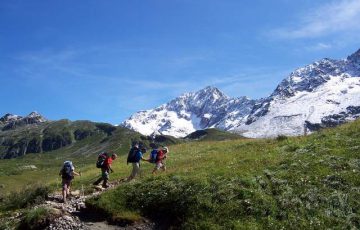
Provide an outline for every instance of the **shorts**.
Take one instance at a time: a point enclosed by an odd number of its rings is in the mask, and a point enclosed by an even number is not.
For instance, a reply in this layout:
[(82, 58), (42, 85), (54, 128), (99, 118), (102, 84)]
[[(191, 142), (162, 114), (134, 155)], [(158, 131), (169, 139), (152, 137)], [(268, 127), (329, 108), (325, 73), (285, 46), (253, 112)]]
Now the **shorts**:
[(71, 183), (72, 179), (64, 179), (63, 177), (62, 182), (62, 188), (66, 190), (67, 189), (71, 186)]
[(162, 162), (158, 162), (158, 164), (157, 162), (154, 169), (157, 170), (161, 169), (159, 168), (164, 168), (165, 166), (166, 165)]

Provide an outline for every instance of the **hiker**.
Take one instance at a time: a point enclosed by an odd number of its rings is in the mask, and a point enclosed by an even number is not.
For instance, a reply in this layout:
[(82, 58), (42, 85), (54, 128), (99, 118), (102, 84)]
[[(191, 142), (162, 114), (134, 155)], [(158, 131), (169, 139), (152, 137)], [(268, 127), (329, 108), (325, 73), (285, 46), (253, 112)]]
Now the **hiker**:
[(148, 161), (147, 159), (143, 158), (143, 155), (146, 151), (145, 147), (140, 149), (138, 144), (136, 144), (130, 149), (127, 160), (127, 164), (130, 163), (132, 163), (133, 168), (131, 173), (129, 177), (128, 176), (127, 181), (130, 181), (136, 177), (136, 176), (140, 171), (140, 160)]
[(75, 170), (75, 168), (72, 163), (71, 161), (65, 161), (59, 173), (59, 176), (62, 176), (62, 190), (63, 202), (65, 203), (67, 202), (67, 198), (70, 194), (70, 190), (71, 182), (74, 177), (74, 175), (81, 176), (81, 173), (77, 173)]
[(112, 165), (113, 160), (116, 160), (117, 156), (115, 153), (111, 154), (111, 156), (109, 156), (109, 154), (105, 152), (103, 153), (101, 153), (98, 157), (97, 167), (102, 169), (101, 170), (102, 174), (100, 178), (93, 183), (93, 185), (99, 185), (101, 181), (103, 181), (102, 186), (103, 188), (107, 188), (109, 187), (108, 183), (109, 177), (110, 172), (113, 172)]
[(156, 156), (155, 160), (151, 160), (155, 162), (155, 167), (152, 172), (152, 174), (156, 174), (156, 172), (160, 169), (162, 169), (164, 172), (166, 169), (165, 161), (164, 161), (167, 157), (167, 153), (169, 152), (168, 147), (162, 147), (162, 149), (158, 150)]

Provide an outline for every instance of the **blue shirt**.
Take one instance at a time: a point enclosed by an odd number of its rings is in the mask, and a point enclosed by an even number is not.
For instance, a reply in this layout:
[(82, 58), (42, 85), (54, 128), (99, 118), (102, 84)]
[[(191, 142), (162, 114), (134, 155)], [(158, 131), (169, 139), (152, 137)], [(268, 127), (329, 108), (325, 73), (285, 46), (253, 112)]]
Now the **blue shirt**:
[(142, 150), (138, 150), (136, 155), (136, 159), (135, 157), (137, 163), (140, 162), (141, 159), (143, 155), (144, 154), (140, 151)]

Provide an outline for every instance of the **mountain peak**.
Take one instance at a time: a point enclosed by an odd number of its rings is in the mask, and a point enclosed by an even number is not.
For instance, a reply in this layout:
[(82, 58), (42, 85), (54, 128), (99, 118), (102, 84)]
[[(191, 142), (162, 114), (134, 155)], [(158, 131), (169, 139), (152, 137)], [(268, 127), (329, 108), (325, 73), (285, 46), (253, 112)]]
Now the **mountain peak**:
[(28, 116), (27, 114), (27, 117), (42, 117), (42, 115), (36, 111), (31, 112)]
[(358, 50), (354, 53), (347, 57), (347, 60), (351, 62), (358, 63), (360, 63), (360, 49)]
[(213, 86), (208, 86), (196, 92), (195, 95), (202, 95), (202, 97), (207, 96), (209, 96), (216, 100), (221, 99), (223, 98), (228, 99), (228, 96), (226, 95), (221, 91), (217, 88)]
[(33, 111), (28, 115), (24, 117), (8, 113), (4, 115), (4, 116), (0, 118), (0, 123), (4, 125), (4, 126), (2, 129), (3, 131), (11, 129), (14, 129), (18, 127), (31, 124), (35, 124), (44, 122), (48, 121), (47, 119), (42, 116), (42, 115), (35, 111)]
[(9, 113), (7, 113), (2, 117), (0, 119), (0, 123), (6, 123), (11, 121), (15, 121), (20, 119), (23, 117)]
[(33, 120), (32, 123), (44, 122), (48, 120), (47, 119), (41, 115), (41, 114), (36, 111), (34, 111), (32, 112), (24, 118), (27, 119)]
[(222, 94), (222, 93), (217, 87), (211, 86), (207, 86), (203, 89), (199, 91), (211, 92), (220, 93)]

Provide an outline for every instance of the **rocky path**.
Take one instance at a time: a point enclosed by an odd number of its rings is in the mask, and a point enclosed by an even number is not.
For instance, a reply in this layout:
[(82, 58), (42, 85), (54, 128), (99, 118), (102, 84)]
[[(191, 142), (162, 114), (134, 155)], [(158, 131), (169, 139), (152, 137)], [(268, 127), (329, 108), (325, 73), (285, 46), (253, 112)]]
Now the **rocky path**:
[(67, 202), (68, 203), (63, 203), (61, 194), (54, 194), (50, 195), (48, 200), (44, 204), (40, 205), (49, 208), (52, 212), (57, 213), (58, 217), (51, 221), (50, 225), (45, 229), (50, 230), (91, 230), (113, 230), (118, 229), (125, 230), (133, 230), (137, 229), (150, 230), (155, 229), (155, 224), (150, 221), (145, 219), (140, 223), (134, 223), (133, 225), (123, 226), (111, 225), (101, 216), (96, 213), (92, 212), (87, 212), (85, 204), (85, 200), (92, 197), (97, 196), (103, 192), (103, 190), (99, 188), (99, 190), (91, 194), (85, 196), (80, 190), (73, 191)]

